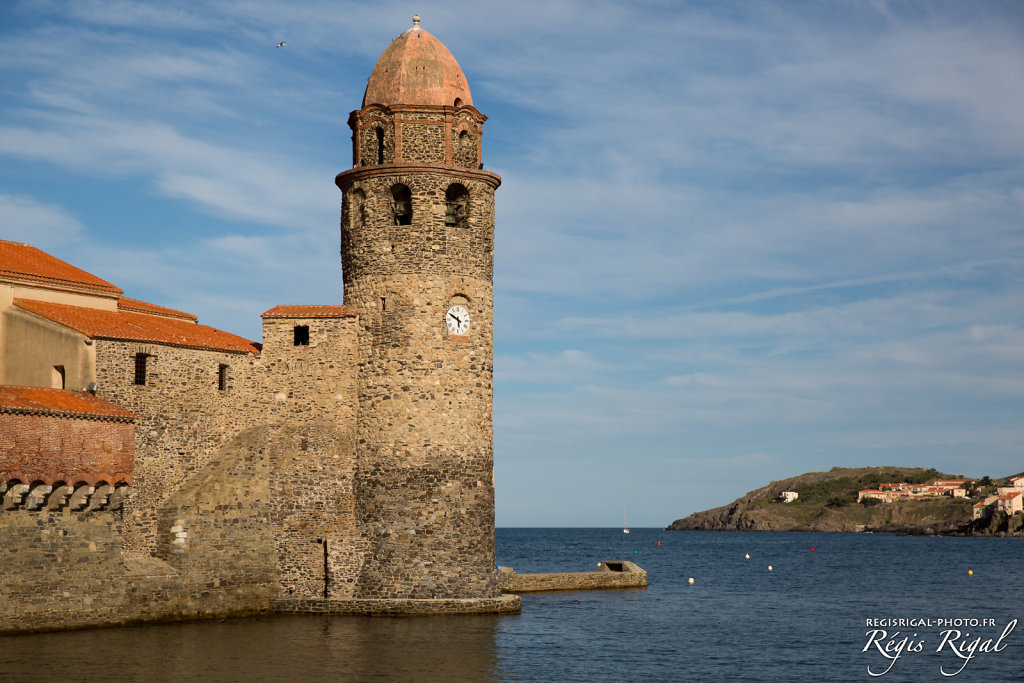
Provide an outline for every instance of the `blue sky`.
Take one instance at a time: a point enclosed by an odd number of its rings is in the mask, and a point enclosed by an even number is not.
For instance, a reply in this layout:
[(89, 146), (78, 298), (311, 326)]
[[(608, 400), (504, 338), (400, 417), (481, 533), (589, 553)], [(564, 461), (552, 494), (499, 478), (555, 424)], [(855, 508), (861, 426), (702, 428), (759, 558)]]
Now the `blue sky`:
[(340, 303), (339, 194), (332, 178), (352, 165), (347, 114), (357, 107), (378, 54), (420, 14), (425, 28), (449, 47), (467, 74), (475, 105), (490, 118), (484, 129), (484, 164), (505, 179), (497, 195), (495, 298), (495, 453), (499, 526), (615, 526), (626, 508), (633, 526), (663, 526), (691, 512), (720, 505), (771, 480), (835, 466), (928, 465), (953, 474), (1004, 476), (1024, 469), (1024, 2), (831, 1), (783, 2), (355, 2), (10, 0), (0, 5), (0, 237), (32, 243), (121, 286), (127, 295), (196, 313), (204, 323), (259, 340), (259, 313), (280, 303)]

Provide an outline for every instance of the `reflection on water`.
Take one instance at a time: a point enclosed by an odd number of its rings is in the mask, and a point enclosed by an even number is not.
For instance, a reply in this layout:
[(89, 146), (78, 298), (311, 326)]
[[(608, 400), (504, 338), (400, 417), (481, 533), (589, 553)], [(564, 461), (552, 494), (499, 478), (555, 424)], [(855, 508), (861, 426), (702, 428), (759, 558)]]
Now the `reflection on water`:
[(229, 681), (341, 680), (368, 681), (482, 681), (507, 679), (499, 670), (495, 650), (495, 633), (500, 616), (476, 616), (395, 618), (304, 616), (280, 616), (19, 636), (0, 636), (0, 682), (31, 682), (45, 680)]

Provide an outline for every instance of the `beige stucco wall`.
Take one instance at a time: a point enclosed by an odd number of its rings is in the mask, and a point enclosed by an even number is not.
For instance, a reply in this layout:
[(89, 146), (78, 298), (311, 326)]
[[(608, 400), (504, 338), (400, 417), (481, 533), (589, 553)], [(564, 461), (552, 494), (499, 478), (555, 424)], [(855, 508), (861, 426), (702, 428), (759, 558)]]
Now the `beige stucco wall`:
[(19, 298), (112, 311), (117, 311), (117, 297), (113, 295), (105, 295), (75, 292), (57, 288), (21, 283), (0, 282), (0, 304), (9, 305), (12, 298)]
[(90, 382), (95, 381), (95, 347), (86, 336), (17, 308), (8, 307), (0, 312), (0, 383), (4, 384), (56, 388), (54, 380), (54, 366), (64, 366), (64, 388), (75, 390), (84, 390)]

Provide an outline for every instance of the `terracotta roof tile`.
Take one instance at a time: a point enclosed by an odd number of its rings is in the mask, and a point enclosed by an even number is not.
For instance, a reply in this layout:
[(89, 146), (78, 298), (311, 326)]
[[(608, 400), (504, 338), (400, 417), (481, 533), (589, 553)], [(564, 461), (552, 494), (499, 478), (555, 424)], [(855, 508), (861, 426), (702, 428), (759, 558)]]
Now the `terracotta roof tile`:
[(184, 319), (196, 322), (199, 318), (193, 314), (177, 310), (122, 296), (118, 301), (118, 309), (121, 310), (138, 312), (168, 317)]
[(69, 288), (91, 291), (106, 294), (123, 294), (122, 290), (110, 283), (55, 257), (27, 244), (0, 240), (0, 277), (58, 285)]
[(357, 317), (358, 313), (339, 305), (279, 305), (263, 313), (261, 318), (324, 318)]
[(166, 318), (123, 310), (109, 311), (23, 299), (13, 299), (16, 306), (93, 338), (147, 342), (172, 346), (239, 353), (258, 353), (261, 347), (258, 343), (243, 338), (214, 328), (178, 318)]
[(98, 398), (90, 393), (45, 388), (7, 385), (0, 385), (0, 412), (51, 415), (63, 417), (78, 417), (126, 421), (134, 421), (135, 415), (114, 404)]

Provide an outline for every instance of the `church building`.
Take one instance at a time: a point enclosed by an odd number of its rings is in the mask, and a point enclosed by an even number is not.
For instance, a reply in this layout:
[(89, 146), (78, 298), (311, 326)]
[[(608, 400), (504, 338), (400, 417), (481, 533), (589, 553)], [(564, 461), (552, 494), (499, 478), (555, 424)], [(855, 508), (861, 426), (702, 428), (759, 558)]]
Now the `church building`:
[(263, 313), (262, 343), (199, 324), (194, 315), (126, 297), (119, 287), (28, 244), (0, 241), (0, 593), (0, 633), (266, 612), (363, 614), (494, 613), (519, 611), (519, 598), (501, 594), (495, 569), (492, 394), (494, 194), (501, 178), (483, 169), (481, 138), (485, 116), (474, 107), (465, 75), (447, 48), (419, 25), (418, 19), (384, 51), (370, 76), (360, 109), (351, 112), (352, 166), (334, 179), (341, 192), (341, 253), (344, 299), (340, 304), (275, 306)]

